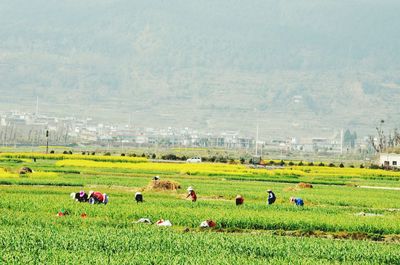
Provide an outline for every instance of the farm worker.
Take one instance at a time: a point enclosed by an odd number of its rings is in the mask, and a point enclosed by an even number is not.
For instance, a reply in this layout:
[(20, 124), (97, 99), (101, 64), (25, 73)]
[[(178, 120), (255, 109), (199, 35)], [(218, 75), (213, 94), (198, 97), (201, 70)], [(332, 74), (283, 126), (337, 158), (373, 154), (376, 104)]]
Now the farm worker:
[(212, 220), (205, 220), (207, 221), (203, 221), (200, 225), (201, 228), (215, 227), (216, 226), (216, 222), (215, 222)]
[(151, 220), (148, 218), (141, 218), (135, 223), (137, 223), (152, 224)]
[(297, 206), (304, 206), (304, 201), (300, 198), (291, 197), (290, 200), (290, 202), (295, 204)]
[(89, 203), (92, 204), (98, 204), (102, 203), (107, 204), (109, 199), (107, 194), (103, 194), (99, 192), (90, 191), (89, 194)]
[(269, 205), (273, 204), (276, 200), (276, 196), (275, 195), (272, 191), (273, 190), (267, 190), (268, 194), (268, 198), (267, 203)]
[(78, 202), (87, 202), (88, 200), (88, 195), (83, 191), (82, 191), (75, 193), (71, 193), (70, 195), (72, 199), (76, 200)]
[(169, 220), (165, 220), (161, 219), (157, 221), (156, 224), (158, 226), (163, 226), (168, 227), (172, 226), (172, 224)]
[(136, 192), (135, 195), (135, 199), (137, 203), (142, 202), (143, 202), (143, 194), (142, 196), (141, 192)]
[(103, 203), (106, 204), (107, 204), (109, 200), (109, 196), (105, 193), (103, 195), (104, 198)]
[(238, 206), (243, 204), (244, 203), (244, 199), (241, 195), (237, 195), (235, 199), (236, 205)]
[(192, 202), (196, 202), (197, 198), (197, 196), (193, 188), (191, 186), (187, 189), (188, 193), (188, 196), (187, 194), (186, 198), (191, 197), (192, 201)]

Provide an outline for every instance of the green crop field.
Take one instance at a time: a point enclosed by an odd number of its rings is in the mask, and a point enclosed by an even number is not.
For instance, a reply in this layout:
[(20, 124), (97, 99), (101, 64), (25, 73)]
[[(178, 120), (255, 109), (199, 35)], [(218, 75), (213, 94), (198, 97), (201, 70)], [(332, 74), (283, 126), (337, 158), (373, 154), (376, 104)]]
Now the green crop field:
[[(250, 169), (240, 165), (214, 164), (191, 165), (187, 164), (153, 163), (141, 158), (134, 158), (69, 155), (11, 154), (0, 154), (0, 264), (71, 264), (92, 262), (98, 264), (313, 264), (400, 264), (400, 189), (400, 173), (359, 169), (332, 169), (316, 167), (288, 167), (278, 170)], [(97, 190), (108, 194), (110, 200), (107, 205), (93, 205), (75, 202), (69, 195), (80, 190)], [(159, 175), (161, 179), (178, 182), (182, 189), (165, 191), (150, 189), (153, 175)], [(135, 222), (140, 218), (149, 218), (154, 222), (160, 219), (170, 220), (173, 227), (159, 227)], [(194, 186), (199, 200), (193, 204), (186, 196), (188, 186)], [(274, 205), (266, 205), (267, 189), (271, 189), (278, 195)], [(291, 196), (302, 197), (305, 203), (304, 207), (297, 207), (288, 202)], [(199, 228), (200, 222), (213, 219), (218, 225), (213, 228)], [(137, 204), (133, 199), (136, 191), (143, 192), (145, 202)], [(233, 199), (240, 193), (245, 199), (244, 205), (237, 207)], [(30, 167), (35, 172), (28, 174), (18, 174), (21, 167)], [(301, 188), (296, 184), (301, 181), (313, 184), (313, 188)], [(62, 217), (56, 214), (64, 209), (70, 213)], [(375, 186), (375, 188), (363, 188), (363, 186)]]

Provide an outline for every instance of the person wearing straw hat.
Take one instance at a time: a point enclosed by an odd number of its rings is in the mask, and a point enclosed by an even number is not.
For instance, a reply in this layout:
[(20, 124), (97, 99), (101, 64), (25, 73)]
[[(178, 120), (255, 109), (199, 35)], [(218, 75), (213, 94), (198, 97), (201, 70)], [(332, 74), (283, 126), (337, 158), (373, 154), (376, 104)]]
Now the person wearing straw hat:
[(244, 203), (244, 199), (243, 196), (239, 195), (237, 195), (235, 199), (236, 206), (242, 205)]
[(267, 204), (269, 205), (273, 204), (276, 200), (276, 196), (273, 192), (273, 191), (269, 189), (268, 191), (267, 189), (268, 195)]
[(197, 196), (193, 188), (191, 186), (187, 189), (188, 193), (188, 196), (187, 194), (186, 198), (191, 197), (192, 201), (192, 202), (196, 202), (197, 198)]
[(78, 202), (88, 202), (88, 195), (83, 191), (79, 191), (81, 192), (73, 193), (70, 194), (71, 198)]

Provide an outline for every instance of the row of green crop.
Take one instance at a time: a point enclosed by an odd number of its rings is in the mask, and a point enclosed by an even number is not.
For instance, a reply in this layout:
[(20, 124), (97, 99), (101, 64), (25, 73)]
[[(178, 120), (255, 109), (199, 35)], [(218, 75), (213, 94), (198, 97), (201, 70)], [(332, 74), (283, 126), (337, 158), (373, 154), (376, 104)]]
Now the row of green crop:
[(7, 264), (66, 264), (86, 263), (107, 264), (272, 264), (400, 264), (400, 249), (397, 244), (379, 244), (371, 242), (351, 241), (336, 241), (312, 238), (296, 238), (278, 237), (265, 234), (230, 234), (222, 233), (190, 232), (186, 233), (173, 230), (140, 225), (131, 225), (127, 227), (104, 227), (82, 219), (81, 227), (72, 230), (61, 222), (43, 227), (39, 230), (29, 224), (21, 226), (0, 226), (0, 254), (3, 262)]
[[(266, 193), (266, 189), (272, 189), (278, 194), (278, 202), (282, 199), (285, 204), (291, 196), (301, 196), (308, 204), (316, 206), (341, 205), (364, 207), (396, 208), (399, 196), (396, 197), (397, 191), (363, 189), (347, 186), (321, 186), (317, 185), (312, 189), (302, 189), (297, 187), (297, 182), (291, 183), (290, 179), (280, 178), (273, 179), (273, 178), (262, 181), (250, 181), (246, 179), (237, 180), (233, 179), (226, 179), (195, 176), (167, 175), (161, 175), (161, 179), (169, 179), (177, 182), (181, 184), (182, 188), (178, 193), (183, 194), (188, 186), (194, 186), (199, 194), (200, 201), (204, 195), (206, 197), (216, 197), (221, 196), (232, 200), (237, 194), (242, 194), (248, 200), (252, 200), (265, 201)], [(37, 173), (33, 175), (22, 175), (22, 177), (1, 177), (0, 181), (4, 184), (32, 185), (79, 186), (96, 185), (130, 187), (145, 188), (152, 181), (153, 175), (149, 174), (127, 173), (123, 171), (112, 171), (103, 170), (97, 171), (89, 169), (78, 174), (71, 168), (65, 168), (63, 172), (57, 168), (44, 167), (40, 170), (49, 171), (58, 171), (55, 177), (51, 175)], [(326, 184), (332, 184), (327, 181)]]
[[(106, 218), (107, 222), (102, 226), (125, 226), (131, 222), (142, 217), (149, 217), (155, 220), (159, 218), (169, 219), (176, 225), (194, 228), (203, 220), (212, 218), (217, 221), (218, 227), (238, 229), (279, 230), (277, 229), (310, 231), (317, 230), (329, 232), (337, 232), (341, 231), (380, 234), (400, 234), (400, 225), (397, 221), (400, 217), (400, 212), (386, 210), (382, 208), (366, 207), (356, 205), (354, 201), (350, 201), (353, 205), (342, 206), (338, 205), (318, 204), (314, 194), (313, 200), (304, 197), (307, 206), (303, 208), (296, 207), (288, 203), (288, 195), (277, 189), (278, 201), (273, 206), (266, 206), (265, 198), (259, 197), (248, 199), (242, 207), (235, 207), (233, 199), (226, 197), (220, 199), (210, 196), (204, 196), (201, 189), (199, 189), (199, 200), (196, 204), (186, 200), (183, 192), (176, 193), (158, 192), (145, 192), (145, 203), (137, 205), (133, 200), (133, 192), (128, 192), (111, 188), (102, 188), (102, 192), (107, 192), (110, 197), (110, 203), (106, 206), (94, 207), (90, 205), (76, 203), (69, 198), (69, 193), (75, 190), (71, 188), (55, 188), (49, 189), (41, 187), (23, 188), (12, 187), (8, 188), (2, 187), (2, 191), (4, 195), (0, 205), (1, 210), (4, 215), (0, 217), (0, 225), (13, 224), (24, 225), (26, 216), (38, 225), (46, 225), (54, 214), (62, 208), (68, 208), (71, 212), (69, 219), (74, 223), (82, 212), (87, 212), (94, 222), (98, 220), (101, 224)], [(357, 213), (366, 211), (372, 213), (378, 213), (384, 215), (375, 217), (358, 216)], [(233, 188), (225, 187), (231, 194), (235, 194)], [(44, 193), (45, 189), (53, 192)], [(397, 195), (393, 192), (392, 199)], [(318, 196), (323, 197), (321, 191)]]

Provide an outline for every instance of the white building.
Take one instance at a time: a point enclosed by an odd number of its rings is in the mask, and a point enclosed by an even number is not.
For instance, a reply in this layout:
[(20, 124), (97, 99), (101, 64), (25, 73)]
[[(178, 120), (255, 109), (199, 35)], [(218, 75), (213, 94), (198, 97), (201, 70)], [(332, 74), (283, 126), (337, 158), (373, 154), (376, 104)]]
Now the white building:
[(390, 153), (381, 153), (380, 156), (380, 160), (379, 164), (382, 166), (387, 167), (387, 166), (394, 167), (400, 167), (400, 154)]

